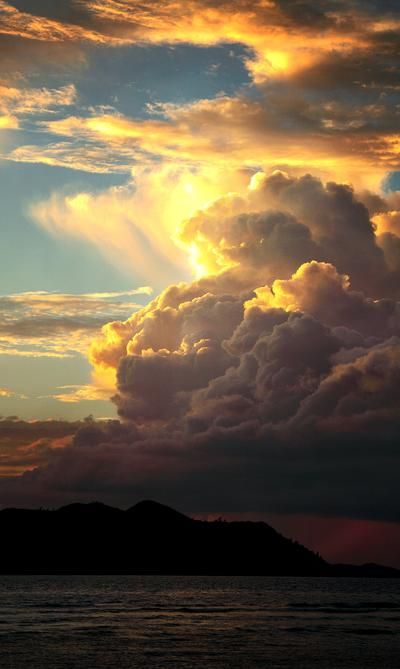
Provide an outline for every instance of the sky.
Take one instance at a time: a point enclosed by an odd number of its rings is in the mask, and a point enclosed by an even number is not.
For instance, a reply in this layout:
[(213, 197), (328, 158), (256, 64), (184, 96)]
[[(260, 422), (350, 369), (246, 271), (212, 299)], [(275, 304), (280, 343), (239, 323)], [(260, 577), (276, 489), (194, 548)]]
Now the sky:
[(92, 499), (127, 507), (143, 498), (153, 498), (200, 517), (262, 518), (334, 560), (377, 561), (400, 566), (399, 488), (400, 366), (400, 86), (398, 67), (400, 17), (397, 2), (377, 0), (144, 0), (139, 3), (129, 0), (0, 0), (0, 497), (0, 506), (53, 506)]

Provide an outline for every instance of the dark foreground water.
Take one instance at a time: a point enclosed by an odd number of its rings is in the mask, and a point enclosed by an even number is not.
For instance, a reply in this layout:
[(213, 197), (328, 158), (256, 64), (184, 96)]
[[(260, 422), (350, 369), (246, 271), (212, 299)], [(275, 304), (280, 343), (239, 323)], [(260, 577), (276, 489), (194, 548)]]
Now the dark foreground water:
[(279, 668), (400, 669), (400, 580), (225, 577), (115, 576), (0, 576), (0, 669), (151, 669), (224, 668), (228, 669)]

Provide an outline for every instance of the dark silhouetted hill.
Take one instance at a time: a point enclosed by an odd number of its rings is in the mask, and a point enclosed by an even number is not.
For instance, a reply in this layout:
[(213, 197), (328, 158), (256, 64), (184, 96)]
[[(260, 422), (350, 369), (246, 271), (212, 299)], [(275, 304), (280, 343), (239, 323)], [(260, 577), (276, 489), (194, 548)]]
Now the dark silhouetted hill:
[(264, 522), (228, 522), (221, 520), (209, 522), (192, 519), (170, 508), (152, 501), (143, 501), (124, 511), (99, 503), (69, 505), (56, 510), (39, 510), (7, 509), (0, 511), (0, 529), (2, 540), (2, 549), (0, 559), (0, 573), (127, 573), (198, 574), (307, 575), (396, 576), (399, 572), (374, 565), (359, 567), (345, 565), (333, 566), (300, 544), (284, 537)]

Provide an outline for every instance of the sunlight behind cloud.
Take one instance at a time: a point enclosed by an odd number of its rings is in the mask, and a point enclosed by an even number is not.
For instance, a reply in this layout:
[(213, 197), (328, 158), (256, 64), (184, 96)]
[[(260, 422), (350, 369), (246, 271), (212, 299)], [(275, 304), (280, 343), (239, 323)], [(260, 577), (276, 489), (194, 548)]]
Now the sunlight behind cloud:
[(1, 116), (0, 117), (0, 130), (3, 129), (16, 129), (20, 126), (19, 125), (18, 119), (14, 116), (7, 115), (3, 115)]
[(217, 168), (192, 169), (187, 167), (167, 166), (150, 169), (134, 169), (133, 182), (124, 187), (112, 188), (99, 194), (79, 193), (69, 196), (54, 194), (49, 200), (34, 205), (31, 209), (31, 215), (38, 224), (54, 235), (65, 235), (83, 239), (99, 248), (108, 261), (130, 274), (135, 274), (159, 286), (175, 277), (184, 278), (191, 274), (191, 264), (197, 274), (212, 271), (202, 259), (202, 269), (196, 262), (196, 251), (193, 245), (189, 252), (179, 233), (182, 222), (219, 195), (222, 187), (242, 188), (247, 178), (244, 172), (238, 171), (223, 172)]

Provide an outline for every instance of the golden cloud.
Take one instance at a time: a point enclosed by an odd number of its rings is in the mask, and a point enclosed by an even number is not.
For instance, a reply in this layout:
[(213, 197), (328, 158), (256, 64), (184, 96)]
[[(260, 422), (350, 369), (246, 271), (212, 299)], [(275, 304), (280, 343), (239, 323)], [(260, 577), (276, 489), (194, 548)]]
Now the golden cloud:
[(363, 30), (355, 31), (350, 22), (346, 31), (345, 22), (346, 11), (342, 11), (341, 17), (309, 11), (306, 22), (302, 20), (301, 12), (292, 12), (278, 2), (269, 2), (264, 0), (216, 3), (199, 0), (182, 1), (162, 0), (155, 5), (149, 0), (139, 4), (124, 0), (96, 0), (82, 3), (103, 26), (107, 26), (110, 35), (134, 42), (146, 42), (154, 44), (193, 44), (208, 46), (223, 43), (242, 43), (252, 49), (255, 55), (247, 59), (246, 63), (256, 83), (260, 83), (266, 79), (290, 75), (320, 59), (322, 55), (337, 49), (341, 52), (368, 46), (368, 33), (384, 29), (377, 25), (375, 17), (368, 19), (368, 15), (363, 15)]
[(75, 86), (70, 84), (57, 89), (39, 88), (18, 88), (6, 86), (0, 86), (0, 111), (4, 113), (10, 113), (15, 115), (28, 114), (40, 114), (52, 112), (54, 108), (73, 105), (76, 101), (77, 97)]
[(0, 129), (16, 129), (19, 127), (19, 123), (18, 119), (14, 116), (13, 116), (6, 114), (4, 115), (0, 115)]
[[(203, 46), (232, 43), (245, 45), (249, 50), (244, 62), (262, 95), (258, 99), (242, 96), (231, 97), (224, 95), (179, 106), (168, 104), (153, 106), (151, 118), (139, 119), (95, 112), (90, 117), (76, 115), (43, 123), (41, 129), (71, 139), (44, 146), (22, 145), (6, 156), (11, 160), (56, 165), (102, 173), (128, 171), (129, 165), (157, 160), (191, 164), (218, 163), (222, 166), (273, 167), (299, 167), (375, 189), (387, 171), (399, 168), (399, 141), (396, 111), (379, 92), (397, 90), (392, 64), (396, 51), (395, 33), (399, 25), (392, 15), (340, 2), (335, 10), (328, 11), (313, 4), (239, 0), (218, 3), (204, 0), (164, 0), (133, 3), (129, 0), (84, 0), (75, 6), (80, 9), (72, 23), (19, 11), (9, 3), (1, 0), (2, 19), (0, 31), (32, 40), (78, 44), (87, 41), (111, 46), (127, 44), (191, 44)], [(3, 98), (8, 106), (0, 120), (0, 127), (17, 127), (18, 113), (29, 113), (77, 102), (71, 84), (58, 91), (3, 89)], [(337, 96), (332, 92), (338, 87), (349, 88), (355, 96)], [(377, 88), (375, 99), (364, 96), (366, 91)], [(9, 111), (12, 103), (17, 111)]]
[(48, 42), (77, 41), (83, 40), (98, 43), (110, 43), (114, 40), (110, 38), (107, 39), (95, 31), (83, 28), (77, 25), (64, 23), (56, 20), (49, 19), (44, 16), (36, 16), (27, 12), (20, 11), (9, 3), (4, 0), (0, 0), (0, 34), (3, 34), (33, 40)]
[[(217, 163), (222, 167), (245, 167), (270, 169), (280, 165), (325, 173), (330, 178), (344, 180), (365, 187), (376, 189), (388, 171), (396, 169), (399, 164), (399, 137), (386, 132), (384, 118), (380, 129), (369, 125), (367, 109), (358, 129), (327, 127), (324, 117), (333, 111), (321, 109), (320, 104), (306, 104), (299, 99), (289, 99), (286, 95), (269, 101), (225, 96), (179, 106), (168, 104), (158, 106), (157, 111), (164, 118), (140, 120), (114, 115), (93, 116), (88, 118), (70, 117), (46, 123), (46, 129), (55, 134), (103, 144), (110, 156), (131, 151), (131, 160), (149, 160), (158, 157), (170, 162), (196, 165)], [(40, 162), (40, 148), (34, 158)], [(18, 154), (14, 153), (13, 159), (18, 159)], [(284, 127), (290, 122), (290, 129)]]
[(51, 398), (63, 403), (69, 403), (71, 404), (89, 401), (108, 400), (113, 390), (113, 386), (105, 386), (99, 387), (93, 384), (87, 384), (85, 385), (72, 385), (60, 386), (57, 390), (62, 391), (50, 396)]
[(82, 192), (69, 196), (55, 194), (48, 200), (35, 205), (30, 209), (34, 220), (47, 231), (55, 235), (67, 235), (86, 240), (99, 248), (108, 261), (129, 274), (134, 272), (158, 285), (163, 285), (177, 277), (185, 278), (191, 273), (186, 250), (177, 242), (176, 235), (180, 221), (190, 216), (200, 207), (217, 196), (222, 186), (241, 187), (248, 178), (245, 173), (235, 170), (222, 170), (217, 167), (195, 168), (185, 165), (178, 167), (165, 164), (153, 169), (138, 168), (134, 171), (132, 183), (124, 187), (112, 188), (99, 194)]

